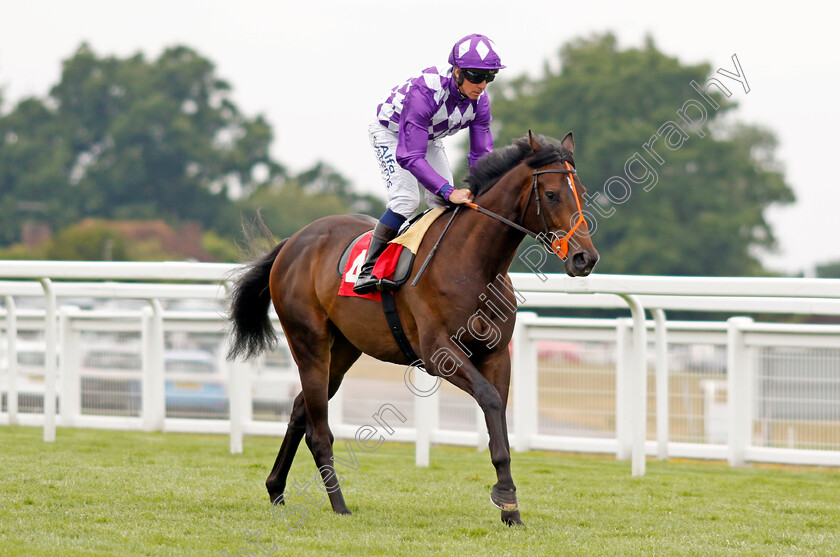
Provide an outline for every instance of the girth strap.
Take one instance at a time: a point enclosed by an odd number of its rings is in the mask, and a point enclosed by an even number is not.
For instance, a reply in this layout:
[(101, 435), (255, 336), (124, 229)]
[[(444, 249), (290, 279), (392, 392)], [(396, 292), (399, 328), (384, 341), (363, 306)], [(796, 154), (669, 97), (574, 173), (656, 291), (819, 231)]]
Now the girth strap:
[(390, 330), (398, 346), (407, 359), (410, 364), (414, 365), (420, 360), (419, 368), (423, 366), (422, 361), (413, 350), (409, 341), (401, 324), (398, 314), (393, 293), (392, 291), (381, 291), (383, 311)]

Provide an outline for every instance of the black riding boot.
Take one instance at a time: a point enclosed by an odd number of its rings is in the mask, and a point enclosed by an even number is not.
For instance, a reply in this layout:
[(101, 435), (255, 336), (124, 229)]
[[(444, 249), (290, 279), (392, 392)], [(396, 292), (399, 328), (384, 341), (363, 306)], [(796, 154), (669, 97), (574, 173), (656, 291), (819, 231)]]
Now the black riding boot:
[(357, 294), (366, 294), (377, 289), (379, 278), (372, 275), (373, 268), (378, 258), (386, 248), (389, 241), (396, 237), (397, 231), (387, 226), (379, 221), (373, 231), (366, 259), (360, 270), (356, 281), (353, 290)]

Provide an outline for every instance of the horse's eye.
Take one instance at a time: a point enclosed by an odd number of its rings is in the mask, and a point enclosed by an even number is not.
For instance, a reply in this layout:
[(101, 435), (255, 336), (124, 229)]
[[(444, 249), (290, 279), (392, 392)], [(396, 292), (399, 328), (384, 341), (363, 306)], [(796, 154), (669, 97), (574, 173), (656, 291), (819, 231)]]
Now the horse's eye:
[(546, 191), (546, 197), (548, 200), (552, 200), (552, 201), (556, 199), (556, 195), (554, 191)]

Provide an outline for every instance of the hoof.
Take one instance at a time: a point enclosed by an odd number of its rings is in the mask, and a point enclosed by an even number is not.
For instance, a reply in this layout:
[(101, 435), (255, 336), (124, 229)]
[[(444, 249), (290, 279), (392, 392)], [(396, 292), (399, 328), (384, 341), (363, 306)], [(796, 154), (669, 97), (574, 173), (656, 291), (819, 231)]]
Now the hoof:
[(503, 490), (494, 486), (491, 492), (490, 498), (493, 505), (503, 511), (518, 511), (518, 506), (515, 488), (510, 490)]
[(502, 522), (509, 526), (516, 526), (514, 525), (522, 526), (523, 524), (521, 520), (519, 511), (517, 510), (515, 511), (502, 511), (501, 516)]
[(284, 497), (283, 493), (277, 495), (269, 494), (269, 497), (272, 505), (285, 505)]

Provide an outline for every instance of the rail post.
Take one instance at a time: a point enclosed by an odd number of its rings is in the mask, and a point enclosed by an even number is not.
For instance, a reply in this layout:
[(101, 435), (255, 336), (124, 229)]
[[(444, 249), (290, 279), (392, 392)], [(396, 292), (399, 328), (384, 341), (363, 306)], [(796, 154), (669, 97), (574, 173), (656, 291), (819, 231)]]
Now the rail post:
[(744, 329), (753, 323), (753, 319), (746, 317), (732, 317), (727, 320), (727, 385), (728, 393), (727, 397), (729, 429), (728, 437), (729, 449), (728, 461), (731, 466), (743, 466), (745, 462), (745, 454), (747, 447), (751, 444), (752, 412), (752, 400), (750, 391), (751, 371), (749, 349), (746, 344)]
[(533, 312), (522, 312), (517, 314), (517, 319), (514, 330), (512, 342), (512, 368), (511, 372), (513, 396), (514, 447), (516, 451), (521, 452), (528, 451), (531, 447), (531, 437), (537, 432), (538, 426), (538, 362), (537, 345), (529, 336), (529, 325), (539, 317)]
[(16, 425), (18, 421), (18, 394), (17, 383), (18, 371), (17, 348), (17, 336), (18, 332), (17, 321), (17, 312), (15, 303), (12, 295), (7, 295), (4, 297), (6, 309), (6, 327), (7, 341), (8, 375), (7, 408), (9, 423), (11, 425)]
[(615, 429), (617, 444), (616, 459), (621, 460), (628, 460), (632, 452), (632, 435), (631, 420), (632, 398), (631, 378), (632, 368), (632, 351), (631, 320), (627, 318), (618, 318), (616, 322), (616, 359), (615, 396), (616, 400), (615, 407)]
[(48, 278), (41, 278), (40, 282), (44, 291), (45, 302), (45, 388), (43, 404), (44, 416), (44, 424), (43, 437), (45, 442), (54, 442), (56, 438), (56, 398), (57, 376), (57, 344), (56, 340), (57, 314), (57, 305), (55, 292), (52, 281)]
[(660, 309), (652, 310), (655, 323), (656, 367), (656, 386), (656, 422), (657, 456), (658, 460), (667, 460), (668, 456), (669, 421), (669, 376), (668, 356), (667, 323), (664, 311)]
[(60, 385), (60, 417), (63, 425), (73, 425), (81, 414), (81, 389), (79, 367), (80, 360), (79, 347), (79, 336), (73, 329), (73, 317), (77, 312), (77, 308), (69, 306), (59, 307), (59, 351), (60, 355), (59, 366), (61, 378)]

